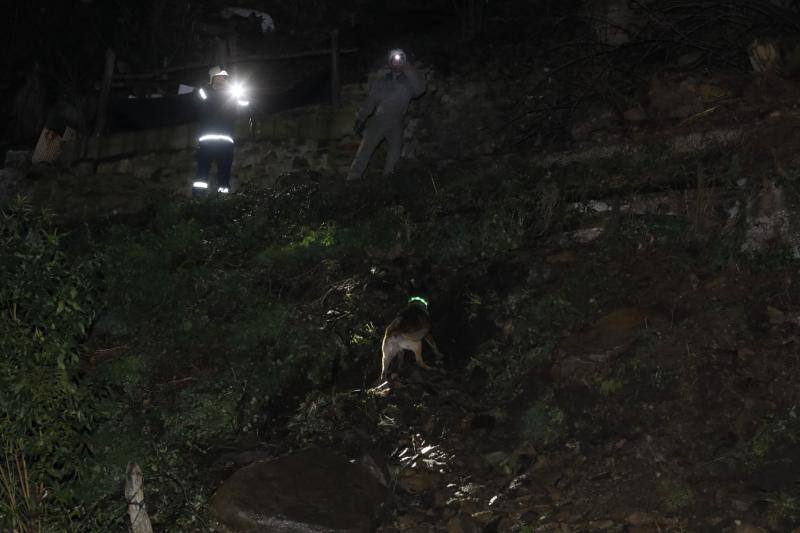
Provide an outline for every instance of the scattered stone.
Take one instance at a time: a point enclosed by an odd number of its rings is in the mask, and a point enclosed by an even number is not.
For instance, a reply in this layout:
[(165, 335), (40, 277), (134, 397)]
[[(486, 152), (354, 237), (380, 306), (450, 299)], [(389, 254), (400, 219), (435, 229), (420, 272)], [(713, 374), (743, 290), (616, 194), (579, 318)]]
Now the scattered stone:
[(570, 130), (573, 139), (577, 141), (584, 141), (591, 140), (596, 134), (613, 130), (618, 126), (618, 118), (617, 113), (612, 107), (604, 105), (598, 104), (587, 109), (579, 116), (576, 119)]
[(489, 464), (496, 466), (503, 462), (509, 456), (504, 452), (498, 451), (485, 455), (484, 457)]
[(640, 526), (647, 525), (651, 524), (655, 522), (655, 518), (651, 515), (645, 512), (637, 511), (632, 513), (626, 518), (626, 522), (631, 525), (636, 526)]
[(773, 38), (757, 38), (747, 46), (747, 53), (754, 72), (778, 74), (782, 67), (781, 63), (780, 40)]
[(695, 51), (684, 54), (679, 57), (677, 61), (678, 65), (684, 67), (689, 66), (701, 59), (703, 55), (703, 51)]
[(595, 240), (601, 236), (604, 232), (604, 227), (592, 227), (590, 228), (586, 228), (574, 231), (571, 236), (576, 241), (583, 244), (591, 242)]
[(738, 520), (735, 531), (737, 533), (767, 533), (767, 530), (763, 528), (747, 523), (740, 523)]
[(555, 363), (552, 370), (554, 377), (561, 381), (582, 381), (602, 367), (613, 357), (623, 352), (634, 340), (638, 332), (645, 327), (647, 319), (654, 320), (646, 310), (636, 307), (629, 307), (616, 310), (595, 322), (588, 330), (577, 333), (560, 341), (555, 350)]
[(773, 179), (765, 179), (758, 197), (748, 203), (747, 229), (741, 251), (746, 252), (756, 252), (782, 245), (788, 246), (792, 250), (794, 257), (800, 257), (800, 251), (797, 244), (800, 240), (791, 224), (791, 218), (786, 206), (785, 195), (782, 187), (778, 186)]
[(645, 110), (640, 106), (636, 106), (627, 110), (623, 113), (623, 118), (628, 122), (636, 124), (643, 122), (647, 119), (647, 114)]
[(95, 166), (94, 162), (90, 161), (81, 161), (74, 165), (73, 164), (72, 170), (75, 176), (82, 177), (87, 177), (93, 175), (95, 172)]
[(547, 263), (552, 264), (571, 264), (577, 262), (577, 255), (574, 251), (566, 250), (561, 252), (547, 256), (545, 259)]

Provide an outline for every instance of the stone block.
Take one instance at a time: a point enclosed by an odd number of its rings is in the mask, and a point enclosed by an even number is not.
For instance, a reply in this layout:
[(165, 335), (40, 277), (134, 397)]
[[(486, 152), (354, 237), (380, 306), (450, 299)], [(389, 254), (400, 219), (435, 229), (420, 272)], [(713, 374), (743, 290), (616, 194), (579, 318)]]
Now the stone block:
[(254, 139), (259, 140), (275, 138), (275, 125), (277, 120), (275, 116), (268, 116), (254, 121), (253, 130)]
[(4, 168), (9, 169), (26, 169), (30, 167), (31, 163), (32, 151), (24, 150), (7, 150), (5, 157), (5, 161)]
[(71, 169), (73, 174), (78, 177), (86, 177), (94, 174), (96, 169), (95, 168), (95, 162), (90, 160), (83, 160), (72, 166)]
[(276, 118), (274, 133), (275, 138), (291, 138), (296, 137), (297, 133), (299, 130), (298, 124), (295, 115), (288, 113), (283, 113), (275, 116), (275, 120)]
[(95, 176), (99, 177), (103, 175), (108, 175), (112, 173), (114, 168), (115, 162), (111, 161), (101, 161), (96, 164)]

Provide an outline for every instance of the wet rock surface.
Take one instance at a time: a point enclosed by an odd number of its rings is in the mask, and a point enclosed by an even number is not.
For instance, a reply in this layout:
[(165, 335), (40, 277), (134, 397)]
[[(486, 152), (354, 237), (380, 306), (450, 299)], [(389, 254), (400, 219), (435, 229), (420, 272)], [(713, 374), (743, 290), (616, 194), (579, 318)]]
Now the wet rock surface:
[(239, 470), (218, 489), (211, 502), (216, 518), (228, 533), (365, 533), (373, 530), (378, 521), (386, 490), (362, 467), (331, 451), (317, 448), (297, 452), (268, 461), (254, 463)]

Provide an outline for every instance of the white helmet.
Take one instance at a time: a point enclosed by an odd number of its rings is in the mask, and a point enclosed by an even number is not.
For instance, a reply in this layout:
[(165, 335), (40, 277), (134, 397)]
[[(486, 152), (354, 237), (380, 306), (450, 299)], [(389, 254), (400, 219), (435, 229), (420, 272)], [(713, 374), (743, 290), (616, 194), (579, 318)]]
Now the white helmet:
[(215, 76), (228, 76), (228, 72), (220, 67), (220, 66), (216, 65), (212, 67), (208, 70), (209, 78), (209, 82), (210, 84)]

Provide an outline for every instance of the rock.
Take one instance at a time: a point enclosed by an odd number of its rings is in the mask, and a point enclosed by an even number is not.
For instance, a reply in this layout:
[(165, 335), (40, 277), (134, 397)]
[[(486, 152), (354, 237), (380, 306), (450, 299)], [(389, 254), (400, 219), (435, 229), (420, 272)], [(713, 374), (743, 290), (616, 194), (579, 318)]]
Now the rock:
[(751, 524), (745, 523), (737, 523), (735, 531), (737, 533), (767, 533), (767, 530), (763, 528)]
[(744, 252), (756, 252), (782, 245), (788, 245), (796, 258), (800, 255), (797, 244), (797, 236), (792, 227), (790, 214), (787, 208), (783, 189), (771, 179), (765, 179), (758, 197), (750, 201), (747, 208), (747, 226), (743, 244), (740, 249)]
[(99, 314), (93, 326), (92, 333), (94, 336), (102, 338), (119, 338), (131, 334), (130, 326), (125, 322), (123, 314), (113, 309), (107, 309)]
[(684, 54), (679, 57), (677, 61), (678, 65), (684, 67), (689, 66), (695, 63), (701, 59), (703, 55), (703, 51), (695, 51)]
[(2, 203), (6, 200), (14, 196), (18, 189), (20, 180), (22, 176), (21, 172), (15, 169), (0, 169), (0, 203)]
[(590, 107), (577, 115), (571, 127), (570, 132), (573, 139), (577, 141), (586, 141), (592, 139), (597, 132), (606, 132), (615, 129), (618, 125), (618, 118), (617, 113), (614, 108), (606, 105), (598, 104)]
[(645, 110), (640, 106), (636, 106), (627, 110), (623, 113), (623, 117), (626, 122), (637, 123), (644, 122), (647, 118), (647, 114)]
[(211, 499), (211, 509), (227, 533), (292, 533), (331, 532), (352, 533), (373, 531), (386, 490), (363, 468), (326, 449), (308, 449), (266, 462), (252, 464), (239, 470), (220, 487)]
[(592, 227), (578, 230), (572, 232), (571, 237), (577, 242), (585, 244), (593, 241), (600, 237), (604, 232), (604, 227)]
[(666, 118), (677, 119), (684, 119), (704, 111), (719, 99), (735, 95), (735, 91), (731, 82), (719, 76), (715, 77), (709, 76), (705, 79), (698, 79), (693, 77), (681, 79), (672, 79), (656, 76), (651, 81), (648, 95), (650, 104), (649, 115), (657, 120)]
[(481, 533), (482, 527), (466, 513), (461, 513), (447, 521), (447, 529), (448, 533)]
[(76, 177), (87, 177), (93, 175), (95, 172), (95, 165), (93, 161), (81, 161), (76, 164), (72, 166), (72, 171)]
[(772, 306), (767, 305), (767, 314), (769, 318), (771, 324), (782, 324), (785, 320), (785, 314), (780, 310)]
[(229, 468), (232, 466), (239, 467), (259, 461), (270, 459), (273, 458), (269, 452), (262, 450), (243, 450), (245, 451), (229, 452), (224, 453), (214, 462), (214, 467), (219, 468)]
[(574, 251), (566, 250), (561, 252), (547, 256), (544, 260), (549, 264), (571, 264), (577, 262), (577, 255)]
[(14, 169), (23, 170), (27, 168), (31, 165), (32, 151), (20, 150), (7, 150), (5, 157), (5, 162), (4, 167), (7, 169)]
[(630, 525), (635, 526), (642, 526), (651, 524), (655, 522), (655, 518), (651, 515), (647, 513), (638, 511), (632, 513), (626, 518), (626, 522)]
[(773, 38), (757, 38), (747, 46), (747, 53), (754, 72), (767, 73), (765, 72), (776, 74), (780, 72), (782, 67), (781, 62), (780, 41)]
[(485, 460), (490, 464), (494, 466), (498, 465), (504, 461), (509, 456), (505, 452), (497, 451), (498, 452), (493, 452), (484, 456)]

